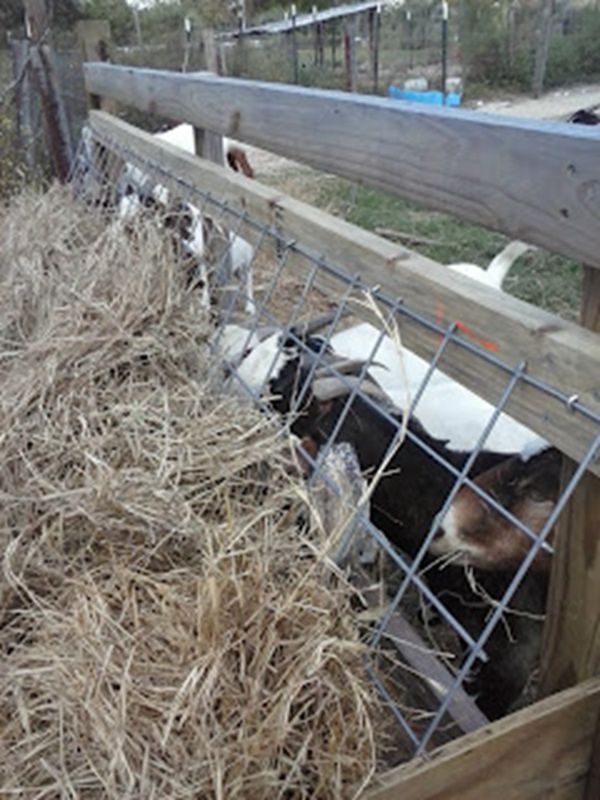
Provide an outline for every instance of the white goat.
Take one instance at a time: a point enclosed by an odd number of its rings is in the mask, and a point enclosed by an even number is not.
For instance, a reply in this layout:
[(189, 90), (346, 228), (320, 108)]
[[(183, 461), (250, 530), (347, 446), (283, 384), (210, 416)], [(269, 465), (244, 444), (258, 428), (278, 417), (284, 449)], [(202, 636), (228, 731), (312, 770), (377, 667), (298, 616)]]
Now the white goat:
[[(147, 205), (151, 204), (165, 211), (165, 216), (172, 216), (176, 213), (185, 214), (190, 218), (187, 235), (182, 238), (181, 243), (184, 251), (198, 261), (198, 284), (202, 291), (201, 302), (202, 307), (208, 308), (211, 301), (210, 278), (207, 260), (207, 225), (209, 221), (214, 233), (221, 235), (228, 244), (230, 260), (231, 277), (241, 285), (241, 290), (245, 299), (244, 309), (247, 314), (252, 314), (256, 310), (253, 295), (252, 264), (254, 249), (249, 242), (242, 237), (230, 231), (226, 232), (208, 217), (204, 217), (196, 206), (190, 202), (180, 203), (178, 212), (173, 212), (170, 208), (170, 192), (160, 184), (154, 184), (149, 187), (150, 181), (149, 176), (141, 170), (131, 164), (126, 164), (122, 182), (124, 188), (118, 205), (118, 215), (120, 220), (127, 221), (139, 214)], [(161, 134), (156, 134), (157, 138), (168, 141), (171, 130)], [(191, 126), (186, 127), (193, 131)]]
[[(174, 145), (189, 153), (195, 154), (196, 150), (194, 129), (192, 125), (182, 123), (168, 130), (153, 134), (156, 138)], [(248, 177), (253, 177), (254, 173), (244, 150), (238, 143), (234, 142), (226, 137), (223, 137), (223, 149), (227, 162), (232, 169), (237, 172), (241, 172)]]
[(453, 263), (446, 265), (452, 270), (496, 289), (501, 289), (504, 281), (515, 260), (528, 251), (538, 249), (534, 246), (518, 240), (513, 240), (504, 249), (493, 258), (487, 268), (483, 268), (471, 263), (461, 262)]

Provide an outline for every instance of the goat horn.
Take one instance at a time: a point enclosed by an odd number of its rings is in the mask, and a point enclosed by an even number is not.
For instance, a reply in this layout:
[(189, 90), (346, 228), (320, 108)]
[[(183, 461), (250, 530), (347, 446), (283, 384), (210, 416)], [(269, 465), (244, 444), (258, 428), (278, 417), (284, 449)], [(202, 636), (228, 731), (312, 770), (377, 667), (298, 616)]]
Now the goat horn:
[[(345, 359), (317, 369), (315, 373), (315, 379), (319, 379), (325, 377), (332, 376), (332, 371), (347, 375), (355, 374), (361, 370), (367, 362), (359, 359)], [(378, 362), (371, 362), (370, 367), (379, 367), (387, 370), (385, 365)]]
[(343, 380), (338, 377), (323, 377), (313, 381), (312, 388), (313, 393), (319, 401), (323, 402), (341, 397), (350, 393), (356, 385), (362, 393), (384, 402), (391, 404), (390, 399), (385, 392), (373, 383), (369, 381), (360, 381), (357, 377), (349, 376)]
[[(338, 312), (336, 310), (325, 313), (305, 322), (295, 325), (292, 329), (295, 334), (298, 338), (303, 338), (311, 335), (330, 324), (335, 318)], [(348, 311), (343, 311), (341, 316), (345, 315)]]

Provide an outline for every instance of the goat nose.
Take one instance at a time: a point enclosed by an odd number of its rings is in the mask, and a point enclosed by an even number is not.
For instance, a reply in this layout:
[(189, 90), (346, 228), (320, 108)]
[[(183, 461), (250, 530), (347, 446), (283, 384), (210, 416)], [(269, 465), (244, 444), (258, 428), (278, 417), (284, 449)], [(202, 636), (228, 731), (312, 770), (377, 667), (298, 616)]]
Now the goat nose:
[(445, 532), (442, 526), (438, 527), (434, 534), (433, 538), (433, 542), (434, 541), (441, 539), (444, 535)]

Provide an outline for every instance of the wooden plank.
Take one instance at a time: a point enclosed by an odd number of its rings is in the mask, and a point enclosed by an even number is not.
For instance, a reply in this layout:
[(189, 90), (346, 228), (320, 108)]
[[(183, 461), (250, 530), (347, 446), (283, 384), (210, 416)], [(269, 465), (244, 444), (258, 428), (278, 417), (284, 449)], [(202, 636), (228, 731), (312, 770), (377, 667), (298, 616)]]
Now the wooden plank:
[(231, 136), (358, 182), (378, 188), (571, 257), (583, 263), (600, 266), (600, 137), (593, 127), (502, 118), (459, 109), (441, 109), (375, 97), (281, 85), (87, 63), (85, 73), (88, 91)]
[[(454, 682), (454, 678), (424, 640), (400, 613), (395, 613), (386, 626), (385, 635), (390, 637), (392, 642), (406, 660), (424, 680), (433, 694), (441, 703)], [(476, 704), (474, 698), (467, 694), (461, 686), (454, 690), (453, 698), (448, 707), (448, 713), (464, 732), (471, 732), (486, 726), (490, 722)]]
[[(407, 307), (433, 319), (439, 306), (443, 307), (443, 322), (459, 319), (475, 332), (495, 343), (498, 356), (512, 365), (526, 360), (529, 373), (569, 393), (577, 393), (581, 401), (597, 412), (600, 408), (600, 337), (560, 318), (449, 271), (444, 267), (397, 244), (390, 242), (258, 183), (198, 159), (102, 112), (91, 112), (92, 125), (100, 135), (116, 138), (138, 154), (167, 169), (172, 176), (172, 187), (177, 190), (177, 178), (194, 183), (265, 224), (276, 224), (288, 236), (316, 254), (322, 254), (351, 275), (359, 275), (368, 286), (379, 285), (390, 297), (401, 297)], [(563, 403), (530, 387), (518, 384), (507, 409), (512, 415), (550, 441), (574, 459), (580, 460), (589, 447), (598, 426), (579, 414), (567, 412)], [(454, 345), (451, 349), (452, 360), (443, 361), (444, 370), (484, 398), (496, 403), (507, 378), (500, 370)], [(405, 319), (401, 324), (404, 344), (425, 358), (431, 358), (439, 340), (419, 323)], [(340, 283), (320, 272), (318, 280), (339, 293)], [(293, 259), (294, 269), (310, 268), (306, 259)], [(593, 462), (590, 469), (600, 475), (600, 464)], [(169, 177), (160, 180), (169, 186)]]
[[(549, 597), (542, 652), (541, 689), (546, 695), (600, 673), (600, 480), (589, 473), (579, 484), (557, 526), (556, 554), (553, 560)], [(600, 272), (586, 268), (584, 272), (582, 322), (585, 327), (600, 332)], [(572, 476), (575, 465), (569, 462), (564, 465), (562, 485)]]
[(377, 787), (363, 795), (364, 800), (583, 800), (583, 792), (590, 765), (592, 740), (600, 708), (600, 681), (595, 679), (536, 704), (494, 723), (484, 730), (466, 736), (435, 751), (429, 762), (419, 758), (392, 771), (380, 780)]

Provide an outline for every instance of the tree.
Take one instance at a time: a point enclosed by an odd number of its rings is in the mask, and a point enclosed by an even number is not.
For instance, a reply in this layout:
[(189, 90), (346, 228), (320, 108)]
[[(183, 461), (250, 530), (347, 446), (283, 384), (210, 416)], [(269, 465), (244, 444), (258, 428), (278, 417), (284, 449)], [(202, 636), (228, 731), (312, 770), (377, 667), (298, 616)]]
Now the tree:
[(132, 40), (134, 33), (134, 21), (132, 11), (126, 0), (79, 0), (82, 12), (84, 18), (91, 19), (102, 19), (110, 21), (112, 37), (116, 44), (127, 44)]

